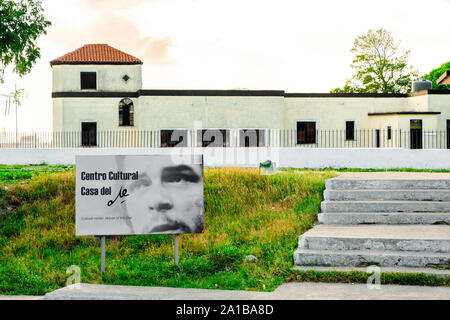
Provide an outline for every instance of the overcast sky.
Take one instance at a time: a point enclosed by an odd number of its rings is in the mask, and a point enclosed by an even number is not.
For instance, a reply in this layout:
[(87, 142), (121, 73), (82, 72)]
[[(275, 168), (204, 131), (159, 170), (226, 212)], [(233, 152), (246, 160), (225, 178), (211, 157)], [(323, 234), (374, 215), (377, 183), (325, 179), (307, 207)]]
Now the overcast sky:
[[(53, 23), (47, 34), (40, 38), (41, 58), (33, 68), (31, 73), (21, 79), (10, 72), (5, 73), (5, 84), (0, 86), (0, 93), (9, 93), (16, 87), (26, 89), (27, 95), (19, 109), (19, 131), (52, 130), (52, 109), (51, 92), (52, 72), (49, 61), (88, 43), (105, 43), (140, 58), (143, 63), (143, 89), (227, 89), (238, 88), (284, 90), (288, 92), (327, 92), (331, 89), (342, 85), (352, 75), (350, 50), (356, 37), (367, 33), (369, 29), (387, 28), (396, 40), (401, 41), (401, 50), (411, 50), (409, 62), (422, 75), (450, 60), (450, 28), (447, 17), (450, 12), (450, 0), (430, 0), (426, 1), (406, 0), (349, 1), (323, 0), (307, 1), (291, 0), (265, 1), (260, 0), (43, 0), (46, 17)], [(5, 102), (0, 97), (0, 128), (9, 131), (15, 130), (14, 109), (5, 117)]]

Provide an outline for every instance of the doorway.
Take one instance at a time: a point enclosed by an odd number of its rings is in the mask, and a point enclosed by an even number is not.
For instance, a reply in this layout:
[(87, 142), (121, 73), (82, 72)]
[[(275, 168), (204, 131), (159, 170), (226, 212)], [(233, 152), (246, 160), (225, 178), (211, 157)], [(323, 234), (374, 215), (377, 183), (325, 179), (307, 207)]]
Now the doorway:
[(86, 147), (93, 146), (97, 146), (97, 123), (95, 122), (82, 122), (81, 125), (81, 146)]
[(423, 148), (422, 139), (422, 134), (423, 136), (422, 129), (422, 120), (410, 120), (410, 148), (413, 149), (421, 149)]
[(375, 132), (375, 138), (376, 148), (380, 148), (380, 129), (376, 129)]

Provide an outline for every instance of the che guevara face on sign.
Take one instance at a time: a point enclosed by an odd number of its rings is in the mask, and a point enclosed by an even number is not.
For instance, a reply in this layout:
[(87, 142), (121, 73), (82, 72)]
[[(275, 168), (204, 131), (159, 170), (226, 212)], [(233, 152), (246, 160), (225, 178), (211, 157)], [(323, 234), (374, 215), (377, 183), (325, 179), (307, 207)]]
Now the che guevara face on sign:
[(203, 159), (201, 155), (178, 156), (164, 155), (113, 155), (109, 156), (76, 156), (76, 235), (121, 235), (201, 233), (204, 229), (203, 202)]
[(123, 172), (130, 172), (139, 171), (138, 179), (127, 181), (124, 185), (129, 195), (126, 197), (123, 207), (129, 219), (129, 224), (134, 234), (150, 234), (154, 233), (163, 234), (199, 233), (203, 232), (203, 166), (201, 162), (193, 163), (175, 163), (171, 161), (169, 156), (155, 156), (147, 161), (132, 161), (134, 156), (123, 156)]

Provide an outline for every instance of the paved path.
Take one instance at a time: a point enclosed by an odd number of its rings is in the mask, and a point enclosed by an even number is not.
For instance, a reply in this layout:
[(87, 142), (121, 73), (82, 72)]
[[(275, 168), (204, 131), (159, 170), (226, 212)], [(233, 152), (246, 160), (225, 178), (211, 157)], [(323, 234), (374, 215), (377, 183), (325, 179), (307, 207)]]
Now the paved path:
[[(66, 287), (52, 292), (46, 295), (45, 299), (84, 299), (95, 300), (114, 299), (119, 300), (134, 299), (157, 300), (280, 300), (377, 300), (381, 299), (392, 300), (402, 299), (411, 300), (450, 300), (450, 287), (431, 287), (415, 286), (381, 285), (381, 289), (368, 289), (367, 284), (341, 284), (302, 282), (304, 283), (289, 283), (281, 285), (273, 292), (263, 292), (228, 290), (189, 289), (181, 288), (147, 287), (119, 286), (86, 284), (81, 284), (80, 288)], [(0, 299), (43, 299), (45, 297), (16, 296), (0, 296)]]
[(341, 179), (348, 180), (346, 179), (363, 180), (370, 180), (374, 179), (389, 180), (393, 179), (410, 180), (432, 180), (441, 179), (445, 180), (450, 179), (450, 173), (419, 172), (404, 172), (386, 171), (381, 172), (337, 172), (338, 176), (333, 179)]
[(44, 296), (33, 296), (15, 295), (0, 295), (0, 300), (44, 300)]

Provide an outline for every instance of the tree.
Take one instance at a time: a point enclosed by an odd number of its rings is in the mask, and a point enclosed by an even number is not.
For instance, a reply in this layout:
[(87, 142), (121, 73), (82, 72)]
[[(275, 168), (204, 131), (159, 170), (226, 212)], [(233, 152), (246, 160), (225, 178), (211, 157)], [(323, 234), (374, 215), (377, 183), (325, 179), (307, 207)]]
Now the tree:
[(331, 90), (331, 92), (347, 92), (370, 93), (405, 93), (410, 91), (412, 80), (417, 77), (417, 72), (407, 65), (409, 51), (399, 52), (399, 43), (395, 42), (389, 31), (382, 29), (378, 30), (369, 30), (366, 35), (358, 36), (354, 42), (354, 47), (349, 51), (355, 54), (351, 66), (356, 72), (351, 79), (347, 80), (343, 88), (336, 88)]
[(45, 20), (43, 13), (42, 5), (40, 0), (0, 0), (0, 83), (4, 82), (3, 76), (6, 67), (11, 64), (14, 65), (13, 71), (20, 76), (27, 74), (31, 69), (33, 65), (40, 56), (40, 49), (37, 45), (37, 38), (41, 35), (46, 33), (46, 29), (51, 25), (50, 21)]
[(434, 69), (427, 74), (422, 77), (422, 78), (433, 81), (432, 82), (432, 89), (435, 90), (450, 90), (450, 85), (438, 85), (436, 82), (439, 77), (447, 70), (450, 70), (450, 61), (446, 62), (439, 67), (435, 69)]

